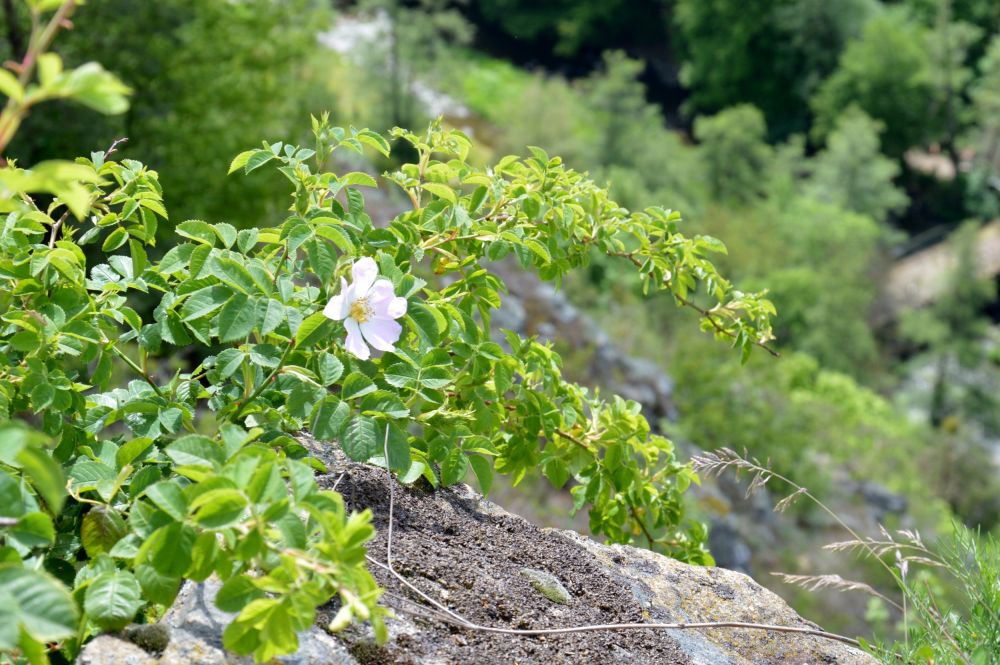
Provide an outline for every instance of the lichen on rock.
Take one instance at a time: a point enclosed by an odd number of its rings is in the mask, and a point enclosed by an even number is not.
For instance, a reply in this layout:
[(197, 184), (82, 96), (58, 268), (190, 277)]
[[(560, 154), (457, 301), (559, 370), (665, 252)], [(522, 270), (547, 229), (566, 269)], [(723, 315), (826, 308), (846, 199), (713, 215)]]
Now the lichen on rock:
[(557, 577), (547, 572), (530, 568), (522, 568), (520, 573), (530, 581), (533, 588), (551, 601), (561, 604), (568, 604), (572, 599), (572, 597), (562, 584)]

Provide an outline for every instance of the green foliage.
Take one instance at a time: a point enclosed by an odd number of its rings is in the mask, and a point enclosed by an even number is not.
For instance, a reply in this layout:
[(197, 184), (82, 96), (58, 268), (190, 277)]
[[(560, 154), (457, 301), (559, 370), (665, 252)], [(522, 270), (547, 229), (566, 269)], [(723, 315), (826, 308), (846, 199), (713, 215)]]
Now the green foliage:
[(861, 36), (848, 44), (841, 55), (837, 69), (822, 85), (813, 97), (812, 104), (816, 117), (813, 133), (818, 137), (824, 137), (833, 130), (841, 111), (854, 103), (871, 117), (883, 123), (886, 129), (883, 139), (886, 152), (897, 157), (909, 148), (918, 145), (934, 132), (933, 116), (929, 112), (934, 101), (934, 81), (932, 59), (928, 49), (926, 30), (901, 10), (885, 10), (866, 23)]
[(540, 3), (529, 0), (478, 0), (473, 2), (475, 10), (488, 24), (489, 30), (500, 30), (514, 40), (542, 45), (553, 50), (557, 56), (571, 56), (590, 49), (599, 50), (611, 46), (614, 41), (634, 40), (646, 37), (653, 40), (662, 38), (661, 16), (670, 3), (665, 0), (561, 0)]
[(105, 148), (121, 136), (130, 140), (119, 148), (123, 155), (157, 166), (162, 174), (167, 206), (184, 218), (226, 219), (246, 226), (281, 214), (275, 203), (283, 190), (280, 176), (243, 181), (223, 178), (231, 156), (263, 135), (288, 135), (311, 104), (313, 82), (305, 78), (309, 55), (315, 50), (315, 29), (323, 25), (319, 17), (327, 16), (315, 0), (220, 2), (212, 0), (168, 0), (136, 3), (129, 0), (104, 0), (90, 3), (74, 19), (74, 29), (61, 36), (58, 47), (66, 62), (100, 61), (137, 92), (129, 113), (107, 118), (54, 105), (39, 108), (10, 150), (26, 164)]
[(695, 120), (694, 134), (701, 144), (701, 154), (704, 162), (711, 195), (718, 200), (740, 204), (749, 203), (763, 194), (772, 157), (772, 151), (765, 141), (767, 130), (764, 117), (758, 109), (750, 105), (739, 105), (709, 117), (700, 117)]
[(507, 150), (521, 150), (526, 145), (540, 145), (592, 170), (596, 180), (608, 183), (614, 196), (629, 207), (639, 208), (664, 200), (676, 201), (679, 209), (694, 210), (703, 199), (702, 168), (697, 155), (676, 133), (665, 130), (663, 118), (658, 108), (646, 99), (646, 88), (639, 79), (642, 64), (617, 52), (606, 52), (603, 58), (603, 68), (572, 84), (559, 77), (532, 76), (522, 87), (506, 98), (494, 92), (494, 121), (503, 128), (501, 146)]
[(749, 3), (736, 0), (678, 0), (674, 12), (674, 20), (680, 36), (684, 63), (680, 79), (690, 91), (689, 110), (710, 113), (743, 103), (752, 104), (764, 112), (773, 137), (781, 138), (808, 129), (808, 101), (819, 83), (834, 69), (837, 57), (846, 42), (857, 34), (866, 17), (872, 13), (876, 3), (869, 0), (782, 0), (778, 2), (759, 0)]
[(883, 232), (870, 218), (850, 213), (836, 207), (800, 197), (769, 219), (766, 207), (755, 221), (755, 228), (761, 233), (770, 220), (774, 242), (783, 245), (787, 254), (758, 274), (757, 281), (768, 283), (773, 298), (783, 309), (777, 324), (777, 334), (787, 347), (813, 355), (826, 368), (859, 376), (869, 376), (878, 354), (872, 332), (866, 322), (869, 311), (875, 300), (876, 293), (868, 274), (876, 257)]
[(1000, 429), (997, 419), (1000, 403), (997, 398), (997, 387), (1000, 383), (1000, 369), (989, 354), (996, 342), (990, 341), (991, 321), (981, 313), (984, 305), (996, 299), (996, 289), (991, 279), (982, 276), (977, 257), (978, 224), (970, 221), (954, 233), (950, 241), (955, 258), (953, 269), (942, 286), (941, 296), (930, 307), (904, 313), (900, 327), (902, 336), (919, 345), (922, 351), (911, 364), (927, 366), (929, 389), (913, 397), (935, 432), (946, 444), (940, 454), (937, 492), (951, 505), (957, 516), (971, 526), (990, 529), (1000, 522), (1000, 489), (990, 451), (990, 440)]
[(812, 171), (807, 190), (815, 198), (870, 217), (881, 222), (885, 221), (890, 213), (898, 212), (908, 204), (908, 197), (892, 183), (900, 171), (898, 164), (880, 153), (879, 135), (885, 128), (856, 107), (851, 107), (838, 118), (834, 129), (827, 139), (827, 146), (811, 163)]
[(661, 115), (655, 107), (646, 102), (644, 85), (637, 80), (644, 66), (640, 61), (628, 58), (622, 51), (605, 52), (602, 73), (585, 81), (584, 94), (589, 106), (595, 112), (601, 143), (597, 157), (600, 163), (609, 165), (628, 163), (631, 149), (643, 131), (652, 126), (659, 126), (662, 122)]
[[(929, 446), (918, 429), (884, 399), (844, 374), (824, 369), (812, 357), (788, 351), (780, 363), (752, 361), (743, 367), (726, 366), (715, 352), (700, 344), (688, 346), (672, 363), (671, 370), (678, 383), (687, 387), (678, 393), (678, 408), (682, 415), (676, 427), (678, 434), (700, 446), (721, 445), (770, 461), (769, 466), (778, 473), (790, 474), (818, 496), (824, 496), (831, 482), (830, 466), (847, 464), (909, 496), (931, 497), (920, 472)], [(710, 375), (717, 379), (705, 382)]]
[(990, 41), (985, 53), (977, 65), (979, 76), (970, 89), (971, 107), (975, 122), (970, 139), (977, 149), (970, 179), (970, 190), (971, 208), (984, 219), (997, 216), (1000, 212), (1000, 141), (1000, 36), (995, 36)]
[(871, 594), (867, 615), (882, 624), (888, 617), (884, 603), (890, 603), (901, 616), (902, 638), (894, 643), (859, 639), (861, 646), (885, 663), (995, 663), (1000, 655), (1000, 545), (994, 536), (984, 536), (953, 523), (948, 535), (929, 545), (916, 529), (903, 529), (893, 532), (881, 525), (876, 536), (862, 535), (852, 522), (839, 514), (808, 488), (750, 456), (725, 448), (696, 456), (693, 461), (700, 472), (717, 475), (731, 469), (749, 474), (751, 491), (764, 487), (786, 486), (789, 493), (774, 505), (780, 513), (800, 496), (820, 510), (847, 534), (848, 539), (829, 544), (826, 549), (869, 561), (884, 572), (899, 592), (900, 603), (866, 584), (843, 579), (838, 575), (786, 576), (786, 581), (812, 591), (830, 585)]
[[(489, 339), (490, 320), (505, 285), (484, 264), (508, 256), (553, 281), (586, 264), (593, 252), (624, 259), (638, 268), (644, 289), (664, 292), (701, 313), (703, 328), (748, 353), (769, 340), (773, 306), (759, 294), (737, 292), (709, 260), (723, 245), (712, 237), (681, 235), (678, 214), (657, 207), (629, 213), (590, 180), (535, 147), (530, 158), (505, 157), (489, 170), (468, 165), (469, 138), (435, 124), (422, 136), (397, 128), (391, 137), (409, 145), (418, 158), (384, 177), (403, 191), (414, 207), (378, 228), (367, 214), (361, 189), (378, 183), (363, 171), (337, 175), (321, 170), (335, 150), (390, 152), (389, 141), (373, 131), (330, 127), (325, 118), (313, 120), (314, 149), (277, 142), (242, 152), (231, 161), (229, 173), (275, 169), (295, 191), (286, 219), (276, 227), (256, 229), (192, 219), (173, 226), (179, 241), (157, 261), (147, 256), (167, 215), (158, 174), (133, 159), (111, 160), (111, 150), (69, 163), (25, 169), (9, 164), (2, 169), (4, 218), (0, 242), (0, 514), (2, 625), (0, 648), (42, 660), (48, 648), (71, 660), (90, 636), (154, 615), (173, 602), (183, 580), (222, 579), (217, 606), (237, 615), (224, 634), (225, 648), (263, 662), (297, 649), (297, 633), (314, 623), (317, 607), (336, 599), (341, 605), (334, 628), (365, 620), (385, 639), (380, 591), (365, 565), (365, 545), (374, 535), (368, 511), (348, 514), (339, 494), (318, 489), (313, 473), (322, 466), (293, 434), (306, 428), (356, 461), (382, 463), (411, 483), (422, 477), (435, 486), (459, 482), (470, 469), (487, 489), (494, 471), (512, 475), (515, 483), (537, 470), (558, 487), (569, 485), (576, 509), (588, 508), (592, 530), (615, 542), (638, 542), (689, 561), (709, 563), (703, 526), (685, 519), (681, 494), (696, 477), (665, 438), (653, 434), (635, 402), (605, 397), (562, 379), (559, 356), (547, 345), (506, 332), (505, 347)], [(347, 351), (340, 326), (323, 312), (342, 277), (361, 256), (373, 258), (381, 275), (407, 304), (402, 337), (375, 359)], [(162, 376), (155, 359), (195, 348), (196, 364)], [(44, 205), (30, 197), (48, 168), (58, 175)], [(25, 110), (23, 100), (9, 84), (8, 119)], [(42, 55), (38, 85), (61, 80)], [(93, 89), (82, 85), (66, 95), (93, 102)], [(131, 306), (138, 297), (155, 301), (151, 312), (141, 313)], [(51, 39), (33, 39), (36, 57)], [(122, 387), (115, 381), (124, 371), (134, 378)]]

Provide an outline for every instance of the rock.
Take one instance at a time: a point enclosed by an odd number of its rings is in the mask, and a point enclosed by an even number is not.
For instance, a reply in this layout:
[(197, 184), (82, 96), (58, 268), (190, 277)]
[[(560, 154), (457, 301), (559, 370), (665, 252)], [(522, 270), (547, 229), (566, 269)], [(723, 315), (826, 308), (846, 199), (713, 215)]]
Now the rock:
[(152, 624), (132, 625), (125, 628), (122, 635), (127, 640), (149, 653), (156, 654), (162, 653), (166, 648), (170, 640), (170, 628), (164, 624)]
[(750, 548), (734, 522), (729, 516), (713, 519), (710, 525), (708, 545), (711, 554), (719, 567), (749, 575), (751, 574), (752, 553)]
[(908, 511), (908, 501), (906, 497), (892, 492), (880, 484), (869, 481), (863, 481), (858, 484), (857, 491), (868, 505), (875, 509), (877, 513), (875, 520), (881, 523), (887, 515), (900, 515)]
[[(745, 575), (721, 569), (690, 566), (648, 551), (624, 546), (606, 546), (573, 532), (540, 529), (494, 505), (464, 485), (437, 491), (395, 486), (393, 560), (397, 570), (420, 589), (476, 625), (506, 629), (545, 629), (615, 623), (738, 621), (813, 628), (780, 599)], [(332, 636), (322, 629), (337, 612), (336, 604), (318, 609), (316, 626), (302, 635), (299, 653), (280, 659), (283, 663), (351, 665), (374, 663), (452, 664), (571, 663), (695, 665), (812, 664), (874, 665), (876, 661), (858, 650), (822, 637), (750, 629), (603, 630), (539, 636), (494, 633), (462, 628), (441, 620), (403, 600), (406, 591), (398, 580), (377, 567), (373, 572), (386, 591), (383, 600), (397, 615), (386, 622), (391, 639), (384, 645), (376, 644), (370, 627), (358, 624)], [(169, 629), (170, 640), (159, 659), (118, 637), (101, 636), (87, 645), (79, 661), (88, 665), (122, 663), (138, 665), (241, 664), (250, 662), (223, 651), (221, 633), (232, 617), (213, 606), (218, 582), (210, 580), (202, 584), (186, 584), (162, 624)], [(369, 549), (372, 556), (385, 561), (389, 485), (384, 470), (347, 462), (329, 446), (303, 439), (332, 470), (319, 478), (320, 486), (330, 487), (343, 472), (338, 488), (351, 510), (372, 509), (377, 535)]]
[[(720, 568), (690, 566), (649, 551), (620, 545), (605, 546), (572, 532), (561, 532), (567, 537), (593, 553), (632, 587), (634, 593), (649, 614), (649, 621), (694, 623), (727, 621), (811, 628), (820, 628), (802, 619), (777, 595), (761, 586), (748, 576)], [(813, 636), (744, 629), (670, 630), (692, 663), (699, 665), (745, 665), (760, 663), (776, 665), (780, 663), (799, 664), (824, 663), (874, 665), (876, 659), (848, 645)]]
[(88, 643), (78, 661), (80, 665), (156, 665), (159, 661), (139, 647), (126, 640), (110, 635), (100, 635)]
[(528, 568), (523, 568), (520, 572), (524, 577), (528, 578), (535, 590), (554, 602), (561, 604), (567, 604), (571, 601), (572, 597), (559, 580), (553, 575), (544, 571)]

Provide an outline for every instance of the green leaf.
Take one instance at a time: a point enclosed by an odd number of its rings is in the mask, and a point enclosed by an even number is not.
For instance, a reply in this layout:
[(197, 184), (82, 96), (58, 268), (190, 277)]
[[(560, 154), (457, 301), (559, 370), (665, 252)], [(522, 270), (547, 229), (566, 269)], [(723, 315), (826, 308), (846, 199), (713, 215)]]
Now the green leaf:
[(249, 254), (252, 248), (257, 244), (259, 236), (259, 232), (257, 228), (240, 229), (237, 234), (237, 246), (241, 253), (245, 254)]
[(170, 576), (157, 571), (153, 565), (143, 564), (136, 567), (135, 575), (141, 587), (144, 597), (150, 601), (168, 607), (173, 603), (179, 591), (182, 578), (178, 576)]
[(223, 307), (218, 317), (219, 339), (223, 342), (231, 342), (247, 337), (254, 328), (255, 320), (255, 307), (251, 306), (246, 295), (238, 293), (233, 296)]
[(127, 571), (104, 572), (95, 578), (87, 589), (84, 600), (84, 608), (89, 618), (102, 630), (118, 630), (130, 623), (143, 604), (140, 585), (132, 573)]
[(441, 477), (443, 485), (451, 485), (461, 481), (464, 478), (468, 468), (468, 458), (460, 448), (455, 448), (450, 451), (441, 466)]
[(506, 363), (498, 362), (494, 367), (494, 385), (497, 395), (501, 397), (505, 395), (513, 386), (513, 371)]
[(240, 262), (228, 257), (216, 257), (212, 265), (214, 275), (227, 284), (236, 289), (245, 293), (250, 294), (261, 290), (258, 286), (253, 277), (244, 265)]
[(487, 458), (476, 455), (468, 456), (468, 460), (471, 465), (480, 487), (481, 492), (484, 496), (489, 494), (492, 484), (493, 477), (492, 472), (492, 465)]
[(231, 174), (237, 170), (244, 167), (248, 162), (252, 155), (258, 151), (254, 150), (247, 150), (237, 155), (231, 162), (227, 175)]
[(343, 380), (341, 391), (341, 398), (345, 400), (350, 400), (358, 398), (373, 392), (377, 389), (376, 385), (365, 375), (359, 372), (352, 372)]
[[(23, 472), (30, 478), (32, 485), (48, 506), (53, 514), (58, 514), (61, 510), (66, 494), (66, 483), (62, 467), (50, 454), (38, 447), (30, 446), (20, 451), (17, 461)], [(4, 431), (0, 430), (0, 439)]]
[[(316, 234), (333, 242), (341, 252), (348, 254), (352, 253), (355, 248), (353, 243), (346, 233), (334, 223), (328, 224), (320, 224), (316, 226)], [(322, 220), (314, 220), (315, 224)]]
[(382, 442), (378, 440), (375, 423), (373, 419), (365, 416), (357, 415), (349, 422), (341, 440), (341, 446), (347, 456), (353, 460), (361, 462), (367, 461), (381, 452)]
[(233, 375), (239, 369), (247, 355), (244, 352), (234, 348), (229, 348), (221, 352), (216, 359), (216, 366), (221, 377), (227, 378)]
[(379, 456), (384, 457), (386, 444), (388, 445), (389, 467), (394, 470), (401, 472), (408, 470), (411, 465), (411, 455), (407, 434), (394, 423), (386, 421), (377, 421), (375, 433), (376, 439), (379, 445)]
[(199, 220), (189, 220), (178, 224), (175, 228), (175, 232), (182, 237), (188, 238), (209, 247), (215, 246), (217, 236), (212, 226), (206, 222)]
[(197, 538), (192, 548), (191, 557), (191, 566), (185, 574), (186, 577), (195, 581), (202, 581), (210, 576), (214, 572), (215, 563), (219, 553), (219, 548), (217, 536), (214, 532), (204, 531)]
[(200, 289), (189, 295), (182, 305), (180, 313), (183, 322), (187, 322), (204, 317), (218, 310), (234, 295), (232, 290), (222, 285), (214, 285)]
[(158, 507), (176, 520), (183, 521), (187, 515), (188, 509), (187, 500), (184, 495), (176, 480), (171, 479), (162, 481), (148, 487), (145, 491), (146, 496)]
[(85, 550), (91, 558), (110, 551), (117, 542), (127, 534), (127, 526), (117, 510), (103, 506), (93, 506), (84, 516), (82, 521), (80, 537)]
[(57, 83), (53, 84), (60, 96), (68, 98), (104, 114), (120, 114), (128, 109), (128, 96), (132, 90), (98, 63), (89, 62), (59, 76)]
[(406, 318), (417, 332), (426, 345), (431, 346), (435, 346), (440, 340), (440, 332), (438, 319), (430, 308), (419, 302), (415, 301), (410, 301), (408, 305)]
[(21, 494), (20, 483), (8, 473), (0, 469), (0, 516), (9, 517), (20, 517), (23, 513), (25, 509)]
[(116, 453), (116, 466), (119, 471), (126, 465), (131, 463), (152, 446), (153, 442), (152, 438), (140, 437), (131, 440), (122, 445)]
[(79, 619), (75, 602), (68, 589), (60, 582), (49, 574), (11, 564), (0, 564), (0, 595), (12, 601), (14, 613), (18, 623), (32, 638), (44, 642), (51, 642), (75, 636)]
[(447, 185), (439, 183), (426, 182), (421, 184), (421, 188), (453, 204), (457, 204), (457, 196), (454, 190)]
[(261, 321), (260, 328), (261, 335), (267, 335), (277, 329), (285, 319), (285, 308), (283, 304), (275, 299), (271, 298), (267, 302), (262, 322)]
[(247, 604), (253, 600), (265, 596), (264, 592), (255, 586), (249, 577), (242, 575), (235, 575), (224, 582), (216, 595), (215, 603), (218, 608), (225, 612), (239, 612)]
[(221, 446), (205, 436), (192, 434), (179, 439), (165, 448), (164, 452), (178, 465), (219, 466), (225, 461), (224, 454)]
[(275, 154), (268, 150), (259, 149), (252, 152), (250, 156), (246, 159), (244, 171), (248, 174), (272, 160), (276, 158)]
[(136, 557), (137, 562), (149, 561), (158, 572), (169, 577), (180, 577), (187, 571), (191, 564), (193, 547), (197, 537), (195, 530), (189, 524), (174, 521), (155, 530), (150, 537), (145, 540)]
[(322, 385), (327, 386), (331, 385), (341, 377), (344, 367), (342, 362), (333, 354), (323, 352), (319, 354), (316, 361), (317, 375)]
[(24, 98), (24, 89), (20, 84), (15, 76), (9, 71), (5, 69), (0, 69), (0, 93), (19, 103)]
[(375, 149), (387, 158), (390, 153), (390, 144), (380, 135), (373, 131), (365, 129), (358, 132), (357, 139), (361, 142)]
[(227, 527), (238, 521), (248, 504), (246, 496), (240, 490), (223, 488), (209, 491), (198, 496), (192, 503), (191, 508), (194, 512), (196, 521), (202, 526), (209, 529), (218, 529)]
[(398, 388), (408, 387), (416, 383), (418, 370), (415, 368), (403, 362), (393, 364), (385, 369), (384, 378), (388, 384)]
[(16, 525), (10, 528), (9, 533), (10, 538), (29, 548), (43, 547), (53, 544), (55, 537), (55, 530), (52, 520), (47, 514), (40, 512), (30, 512), (19, 518)]
[(106, 238), (102, 245), (102, 250), (106, 252), (114, 251), (123, 245), (128, 239), (128, 233), (124, 228), (118, 227)]
[(347, 403), (332, 395), (316, 403), (313, 409), (311, 419), (311, 432), (318, 440), (332, 440), (338, 438), (341, 434), (350, 414), (350, 410)]
[(536, 240), (532, 239), (525, 239), (523, 244), (546, 263), (550, 263), (552, 259), (551, 255), (546, 247)]
[(340, 182), (342, 186), (348, 186), (352, 185), (373, 187), (377, 187), (377, 181), (365, 172), (350, 172), (341, 177)]
[(295, 334), (296, 348), (307, 348), (316, 345), (326, 337), (333, 329), (333, 322), (321, 312), (317, 312), (304, 319)]
[(21, 629), (19, 625), (16, 606), (13, 598), (6, 591), (0, 591), (0, 651), (11, 650), (18, 646)]

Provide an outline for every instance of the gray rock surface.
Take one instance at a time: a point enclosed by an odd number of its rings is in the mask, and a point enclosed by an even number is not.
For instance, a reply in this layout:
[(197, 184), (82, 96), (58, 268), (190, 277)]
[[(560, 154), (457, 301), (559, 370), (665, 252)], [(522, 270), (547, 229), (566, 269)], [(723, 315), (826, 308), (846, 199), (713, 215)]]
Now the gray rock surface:
[[(540, 529), (484, 499), (467, 486), (431, 491), (396, 486), (394, 557), (397, 568), (426, 592), (478, 624), (507, 628), (553, 628), (595, 623), (736, 621), (817, 628), (797, 615), (784, 601), (745, 575), (719, 568), (693, 567), (639, 548), (603, 545), (574, 532)], [(796, 665), (815, 664), (874, 665), (874, 659), (853, 648), (822, 637), (747, 629), (601, 631), (542, 637), (484, 633), (444, 624), (400, 601), (401, 587), (378, 570), (380, 583), (390, 589), (384, 598), (397, 615), (388, 621), (390, 641), (378, 646), (368, 626), (356, 626), (332, 636), (324, 629), (337, 607), (320, 608), (316, 626), (300, 636), (300, 651), (279, 661), (297, 665), (366, 665), (370, 663), (607, 663), (655, 663), (669, 665)], [(148, 652), (123, 637), (102, 636), (92, 641), (80, 656), (81, 665), (240, 665), (251, 662), (222, 650), (222, 633), (232, 616), (213, 606), (219, 582), (186, 585), (160, 624), (170, 632), (165, 650)], [(339, 487), (351, 509), (372, 508), (378, 535), (370, 548), (374, 556), (384, 557), (389, 485), (383, 470), (344, 462), (326, 446), (320, 455), (332, 469), (319, 482), (326, 486), (343, 473)], [(558, 601), (539, 591), (536, 581), (553, 581), (562, 591)]]

